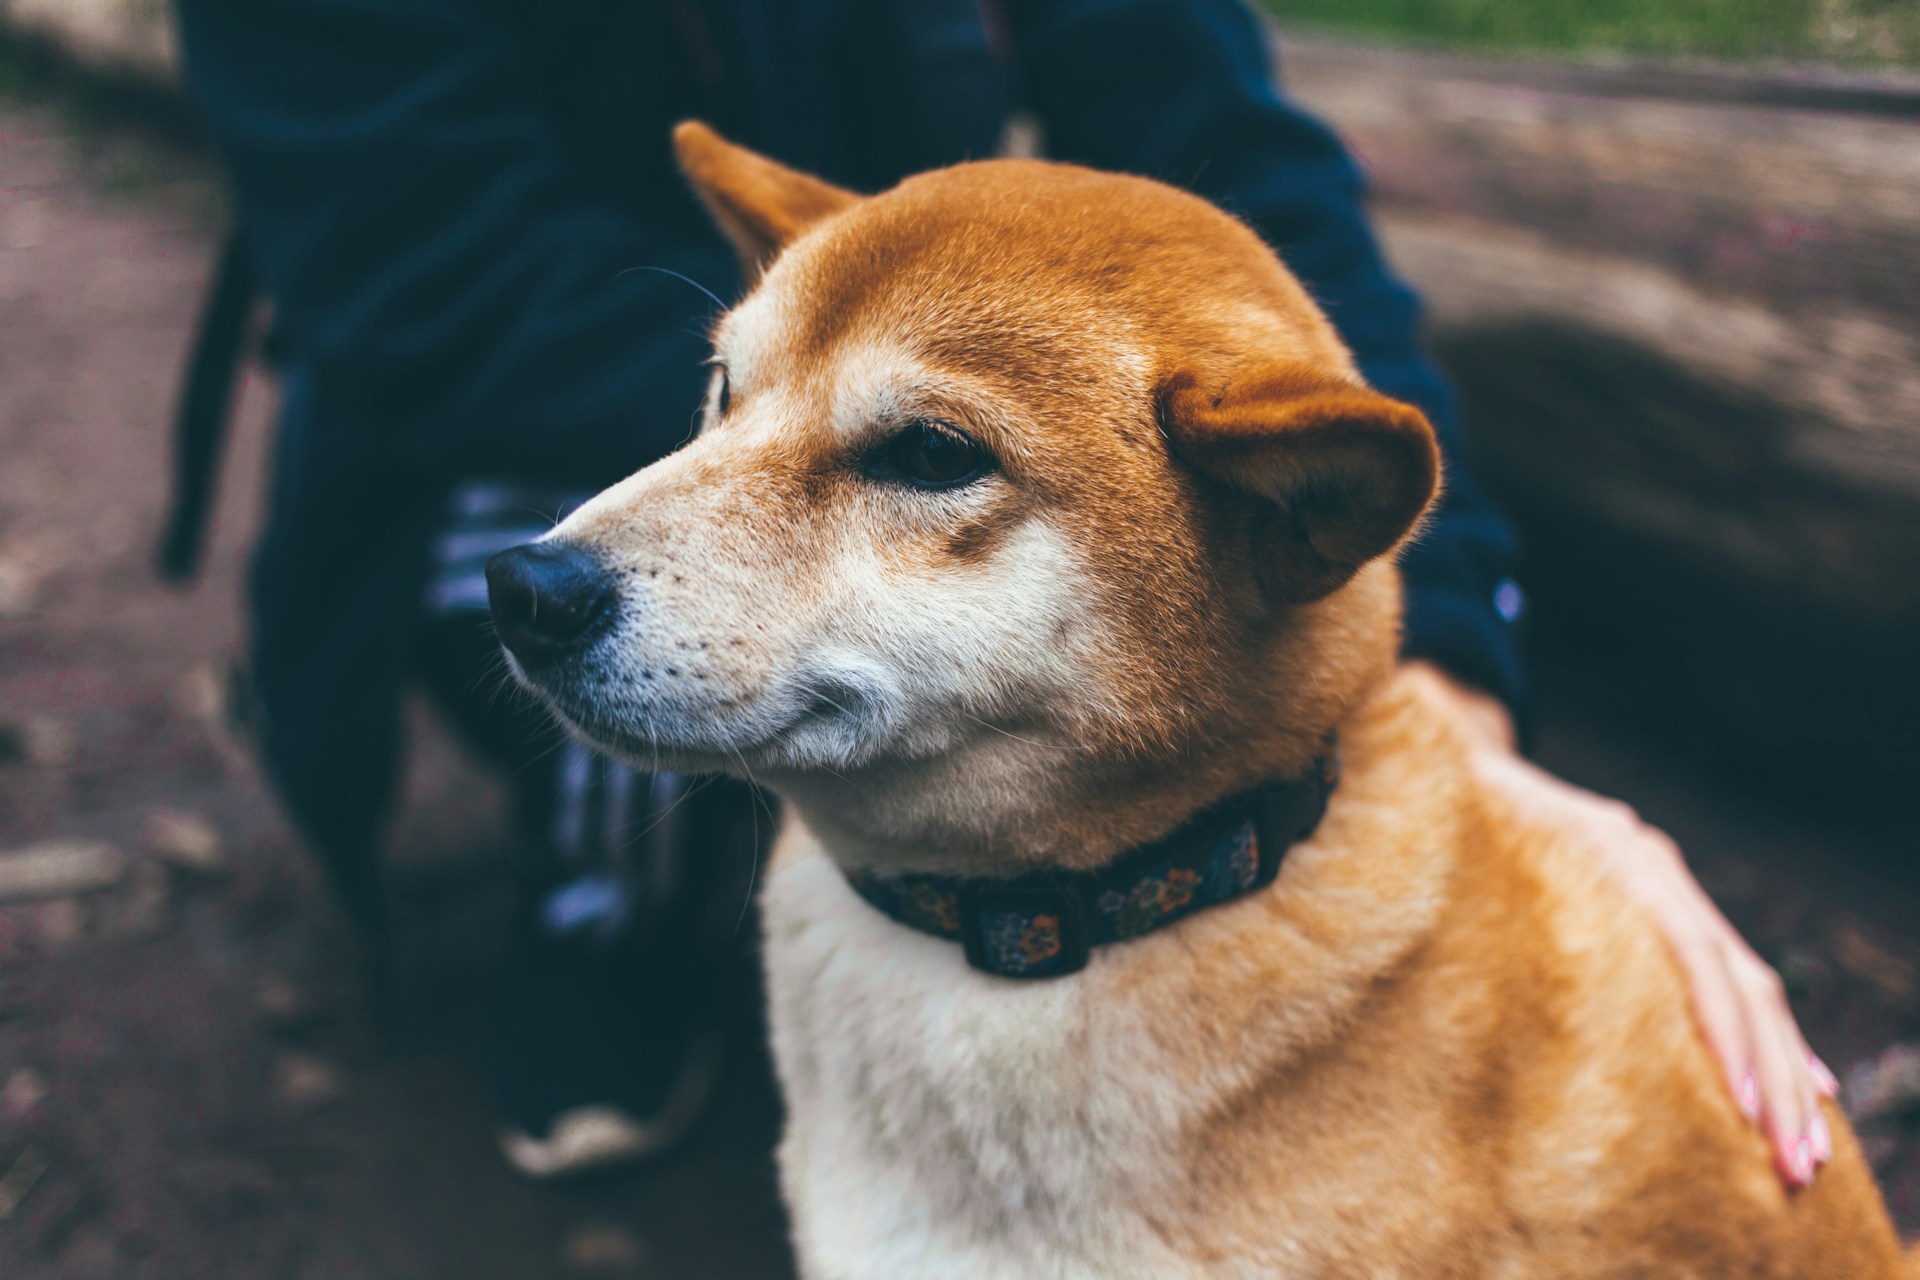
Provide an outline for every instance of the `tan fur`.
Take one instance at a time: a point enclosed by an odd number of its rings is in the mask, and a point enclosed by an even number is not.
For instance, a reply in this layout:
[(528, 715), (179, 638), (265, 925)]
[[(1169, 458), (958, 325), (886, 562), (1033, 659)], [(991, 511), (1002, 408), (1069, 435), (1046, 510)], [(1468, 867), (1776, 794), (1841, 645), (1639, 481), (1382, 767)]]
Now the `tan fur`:
[[(621, 624), (591, 655), (538, 688), (584, 734), (644, 761), (731, 770), (772, 784), (792, 806), (766, 894), (776, 1053), (791, 1112), (781, 1164), (807, 1274), (1872, 1277), (1901, 1275), (1900, 1251), (1852, 1135), (1830, 1110), (1837, 1155), (1809, 1192), (1784, 1192), (1759, 1137), (1727, 1100), (1660, 939), (1609, 883), (1478, 786), (1445, 714), (1395, 668), (1399, 591), (1391, 554), (1434, 494), (1438, 455), (1420, 414), (1367, 390), (1329, 325), (1254, 233), (1192, 197), (1144, 180), (1022, 160), (961, 165), (858, 199), (685, 124), (676, 135), (684, 166), (761, 281), (714, 335), (731, 393), (693, 445), (595, 499), (555, 533), (596, 551), (626, 582)], [(1290, 854), (1272, 890), (1099, 953), (1084, 973), (1050, 984), (1011, 984), (966, 970), (957, 948), (884, 921), (848, 892), (832, 865), (995, 874), (1097, 864), (1227, 794), (1303, 769), (1328, 730), (1339, 730), (1345, 778), (1319, 831)], [(910, 421), (947, 422), (993, 450), (999, 471), (964, 489), (930, 495), (874, 479), (861, 460)]]

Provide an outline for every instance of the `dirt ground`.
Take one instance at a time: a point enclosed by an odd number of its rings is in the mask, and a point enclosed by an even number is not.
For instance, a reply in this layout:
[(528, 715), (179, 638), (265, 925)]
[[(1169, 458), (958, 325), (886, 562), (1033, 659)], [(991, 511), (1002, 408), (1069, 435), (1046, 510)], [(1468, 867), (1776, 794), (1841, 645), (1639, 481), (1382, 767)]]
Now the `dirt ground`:
[[(640, 1171), (555, 1190), (520, 1183), (494, 1155), (480, 1046), (502, 917), (499, 791), (425, 725), (400, 839), (402, 1032), (377, 1037), (361, 1012), (348, 945), (310, 866), (241, 755), (217, 728), (218, 676), (238, 640), (241, 566), (261, 493), (261, 450), (274, 392), (262, 377), (247, 383), (207, 573), (190, 592), (160, 587), (149, 568), (164, 493), (170, 401), (221, 216), (215, 188), (195, 162), (123, 137), (76, 132), (62, 116), (0, 103), (0, 850), (64, 838), (109, 842), (124, 858), (111, 884), (86, 893), (0, 906), (0, 1274), (15, 1280), (280, 1278), (514, 1280), (553, 1276), (769, 1277), (790, 1274), (768, 1152), (779, 1121), (748, 991), (741, 992), (741, 1039), (719, 1107), (685, 1150)], [(1716, 782), (1681, 740), (1624, 728), (1610, 710), (1625, 694), (1546, 654), (1539, 751), (1568, 776), (1629, 799), (1682, 840), (1709, 887), (1787, 977), (1814, 1045), (1843, 1073), (1920, 1032), (1920, 903), (1903, 839), (1807, 817), (1784, 796)], [(1895, 1211), (1908, 1231), (1920, 1229), (1920, 1164), (1898, 1124), (1874, 1137)], [(218, 835), (210, 854), (196, 818)]]

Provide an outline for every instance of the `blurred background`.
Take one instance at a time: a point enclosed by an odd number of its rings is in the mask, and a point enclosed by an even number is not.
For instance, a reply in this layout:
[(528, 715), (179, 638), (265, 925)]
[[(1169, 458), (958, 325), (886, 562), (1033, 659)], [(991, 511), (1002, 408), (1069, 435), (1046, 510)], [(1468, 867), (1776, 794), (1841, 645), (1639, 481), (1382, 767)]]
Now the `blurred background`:
[[(1334, 122), (1365, 162), (1390, 255), (1428, 298), (1433, 345), (1462, 393), (1484, 472), (1524, 535), (1540, 758), (1574, 780), (1626, 799), (1678, 838), (1707, 888), (1784, 978), (1812, 1045), (1841, 1073), (1902, 1228), (1919, 1233), (1920, 963), (1920, 8), (1904, 0), (1274, 0), (1292, 94)], [(638, 1171), (556, 1189), (517, 1182), (491, 1148), (487, 1092), (475, 1070), (487, 977), (500, 963), (504, 797), (423, 716), (397, 849), (404, 1035), (376, 1037), (360, 1009), (343, 927), (221, 712), (276, 388), (264, 370), (246, 374), (206, 572), (188, 593), (159, 585), (151, 558), (166, 495), (171, 404), (226, 215), (214, 166), (175, 85), (168, 12), (154, 0), (0, 0), (0, 1273), (10, 1277), (299, 1277), (776, 1276), (788, 1269), (768, 1150), (779, 1120), (763, 1056), (736, 1054), (720, 1107), (685, 1150)]]

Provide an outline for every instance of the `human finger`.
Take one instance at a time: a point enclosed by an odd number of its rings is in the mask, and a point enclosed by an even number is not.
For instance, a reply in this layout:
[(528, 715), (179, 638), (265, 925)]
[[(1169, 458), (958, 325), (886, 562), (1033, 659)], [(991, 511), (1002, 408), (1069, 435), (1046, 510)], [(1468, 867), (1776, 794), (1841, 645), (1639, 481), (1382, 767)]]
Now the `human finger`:
[(1729, 960), (1754, 1056), (1754, 1073), (1758, 1087), (1761, 1125), (1782, 1175), (1794, 1187), (1809, 1184), (1820, 1161), (1816, 1156), (1816, 1142), (1830, 1156), (1830, 1134), (1815, 1132), (1816, 1092), (1803, 1043), (1786, 1004), (1784, 991), (1775, 972), (1741, 946), (1729, 949)]
[(1764, 1114), (1751, 1029), (1753, 1024), (1744, 1007), (1744, 1001), (1722, 947), (1712, 935), (1703, 933), (1673, 945), (1686, 979), (1696, 1020), (1708, 1045), (1720, 1067), (1730, 1096), (1746, 1119), (1757, 1124)]

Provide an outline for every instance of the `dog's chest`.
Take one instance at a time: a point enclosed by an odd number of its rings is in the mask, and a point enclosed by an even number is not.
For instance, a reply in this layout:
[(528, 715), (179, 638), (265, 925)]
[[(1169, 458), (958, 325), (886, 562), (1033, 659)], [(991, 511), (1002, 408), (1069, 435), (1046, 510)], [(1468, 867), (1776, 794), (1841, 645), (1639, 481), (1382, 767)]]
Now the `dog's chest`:
[(1026, 983), (988, 977), (967, 968), (957, 945), (904, 929), (860, 901), (824, 856), (782, 864), (764, 895), (773, 1044), (789, 1115), (780, 1166), (805, 1273), (816, 1280), (875, 1276), (1170, 1276), (1184, 1271), (1149, 1224), (1161, 1190), (1181, 1166), (1173, 1147), (1184, 1120), (1200, 1105), (1138, 1010), (1104, 989), (1099, 962), (1075, 979)]

